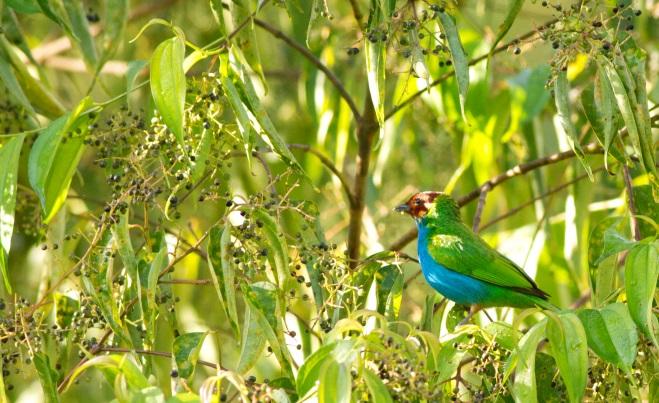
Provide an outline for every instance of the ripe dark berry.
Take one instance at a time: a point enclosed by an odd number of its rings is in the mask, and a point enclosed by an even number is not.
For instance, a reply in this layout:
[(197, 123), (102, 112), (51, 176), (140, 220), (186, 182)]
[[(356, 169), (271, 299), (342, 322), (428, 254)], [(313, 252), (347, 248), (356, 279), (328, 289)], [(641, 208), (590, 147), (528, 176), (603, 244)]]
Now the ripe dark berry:
[(359, 53), (359, 49), (355, 47), (352, 47), (347, 50), (347, 54), (351, 56), (357, 55)]

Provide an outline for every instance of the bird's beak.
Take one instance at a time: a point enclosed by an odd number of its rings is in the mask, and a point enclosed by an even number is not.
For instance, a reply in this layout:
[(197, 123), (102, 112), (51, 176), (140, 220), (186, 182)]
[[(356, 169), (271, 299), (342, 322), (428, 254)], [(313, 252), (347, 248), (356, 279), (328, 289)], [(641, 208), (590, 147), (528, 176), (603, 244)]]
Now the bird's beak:
[(410, 211), (410, 207), (406, 204), (402, 204), (394, 208), (395, 211), (401, 213), (409, 213)]

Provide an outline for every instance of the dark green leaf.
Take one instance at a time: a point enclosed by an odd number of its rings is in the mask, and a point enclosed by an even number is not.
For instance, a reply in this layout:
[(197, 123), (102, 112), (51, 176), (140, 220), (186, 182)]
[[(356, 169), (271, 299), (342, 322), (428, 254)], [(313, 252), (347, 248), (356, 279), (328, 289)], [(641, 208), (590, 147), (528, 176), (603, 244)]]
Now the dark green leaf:
[(395, 265), (387, 265), (380, 268), (376, 274), (378, 312), (386, 316), (391, 321), (397, 320), (402, 298), (403, 285), (404, 281), (400, 267)]
[(84, 150), (83, 139), (84, 135), (88, 129), (90, 118), (88, 112), (92, 103), (88, 96), (70, 113), (57, 119), (41, 132), (31, 149), (28, 164), (28, 173), (30, 184), (40, 198), (45, 224), (51, 220), (65, 201), (72, 178)]
[(636, 327), (629, 314), (627, 307), (621, 303), (615, 303), (600, 309), (586, 309), (576, 312), (585, 329), (589, 347), (601, 358), (629, 372), (636, 355), (636, 346), (638, 339)]
[(318, 397), (319, 403), (349, 403), (351, 400), (351, 394), (352, 388), (350, 371), (346, 364), (339, 363), (334, 360), (329, 360), (324, 364), (319, 378)]
[(621, 218), (615, 217), (611, 217), (599, 222), (591, 232), (589, 243), (589, 264), (592, 266), (598, 266), (602, 261), (608, 257), (633, 247), (635, 243), (624, 236), (617, 229), (621, 222)]
[(155, 104), (161, 115), (164, 122), (174, 135), (182, 150), (185, 150), (184, 131), (184, 113), (186, 89), (186, 80), (183, 68), (183, 62), (185, 55), (185, 46), (183, 38), (175, 36), (162, 42), (153, 53), (150, 63), (151, 67), (150, 78), (151, 91)]
[(579, 137), (576, 129), (571, 119), (571, 113), (568, 93), (569, 91), (569, 86), (566, 71), (560, 71), (557, 76), (554, 83), (555, 102), (559, 118), (560, 118), (561, 124), (567, 136), (567, 139), (570, 146), (588, 174), (591, 181), (594, 181), (592, 171), (585, 158), (583, 151), (579, 142)]
[(569, 398), (571, 402), (581, 402), (586, 389), (588, 365), (587, 336), (579, 318), (575, 314), (568, 312), (552, 315), (547, 325), (547, 336), (549, 340), (550, 349), (559, 369), (562, 378), (567, 389)]
[(34, 0), (6, 0), (8, 6), (21, 13), (29, 14), (38, 13), (42, 11), (38, 3)]
[(48, 402), (52, 403), (59, 402), (59, 396), (57, 390), (57, 385), (58, 373), (51, 367), (48, 355), (40, 352), (35, 354), (33, 358), (34, 364), (44, 391), (44, 394)]
[(466, 123), (465, 107), (469, 85), (469, 62), (461, 42), (456, 24), (452, 16), (445, 12), (439, 12), (439, 18), (443, 32), (446, 36), (451, 54), (452, 62), (455, 72), (459, 95), (461, 112), (463, 119)]
[(50, 0), (36, 0), (37, 3), (43, 14), (53, 21), (63, 29), (64, 29), (71, 39), (76, 40), (78, 39), (75, 34), (71, 29), (71, 28), (60, 15), (57, 14), (53, 9), (50, 4)]
[(79, 310), (80, 306), (80, 302), (76, 299), (70, 297), (64, 294), (58, 293), (54, 293), (55, 311), (55, 323), (61, 328), (67, 328), (71, 325), (74, 314)]
[(656, 287), (659, 274), (659, 257), (658, 253), (659, 241), (656, 240), (646, 239), (632, 249), (627, 256), (625, 264), (625, 285), (629, 311), (633, 320), (646, 336), (657, 346), (657, 341), (654, 332), (652, 308), (654, 295), (656, 291)]
[(173, 343), (173, 353), (174, 359), (179, 376), (184, 379), (189, 379), (193, 375), (204, 339), (207, 333), (205, 332), (194, 332), (181, 335), (176, 338)]
[(8, 140), (0, 149), (0, 184), (1, 193), (0, 196), (0, 275), (2, 275), (5, 289), (9, 294), (13, 293), (9, 277), (8, 256), (10, 250), (14, 224), (14, 218), (16, 202), (17, 185), (19, 158), (25, 135), (19, 135)]
[[(6, 88), (7, 94), (16, 103), (21, 106), (32, 115), (35, 113), (29, 100), (25, 94), (18, 80), (15, 75), (12, 67), (2, 51), (0, 51), (0, 79), (5, 88)], [(34, 121), (33, 126), (37, 127), (36, 121)]]

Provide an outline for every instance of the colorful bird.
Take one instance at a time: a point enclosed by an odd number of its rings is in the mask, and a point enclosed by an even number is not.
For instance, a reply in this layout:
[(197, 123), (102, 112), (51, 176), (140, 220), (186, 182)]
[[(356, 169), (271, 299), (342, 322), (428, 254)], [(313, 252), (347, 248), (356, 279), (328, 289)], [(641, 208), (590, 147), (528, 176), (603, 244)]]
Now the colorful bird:
[(428, 283), (442, 295), (458, 304), (472, 306), (468, 319), (481, 308), (504, 306), (524, 308), (535, 307), (553, 310), (558, 309), (547, 300), (548, 294), (541, 290), (529, 276), (517, 265), (494, 249), (462, 222), (458, 205), (450, 196), (444, 193), (427, 191), (415, 194), (405, 203), (395, 208), (396, 211), (407, 213), (415, 219), (418, 230), (418, 253), (421, 269)]

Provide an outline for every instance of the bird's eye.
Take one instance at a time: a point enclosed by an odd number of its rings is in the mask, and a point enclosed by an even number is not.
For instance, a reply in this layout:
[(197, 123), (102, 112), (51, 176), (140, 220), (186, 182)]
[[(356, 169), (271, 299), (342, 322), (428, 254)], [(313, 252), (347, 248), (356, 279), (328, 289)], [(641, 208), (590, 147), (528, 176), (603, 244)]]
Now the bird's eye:
[(424, 202), (420, 199), (416, 199), (415, 201), (415, 205), (417, 206), (421, 206), (423, 203)]

